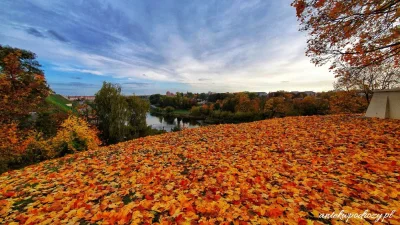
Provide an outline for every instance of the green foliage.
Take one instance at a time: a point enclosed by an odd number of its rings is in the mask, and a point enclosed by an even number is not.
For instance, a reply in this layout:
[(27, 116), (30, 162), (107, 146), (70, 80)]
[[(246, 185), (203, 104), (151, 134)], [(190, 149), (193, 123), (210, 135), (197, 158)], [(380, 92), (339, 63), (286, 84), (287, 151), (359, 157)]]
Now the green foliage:
[(155, 95), (151, 95), (149, 98), (150, 103), (154, 105), (158, 105), (159, 101), (160, 103), (161, 95), (159, 94), (153, 94)]
[(146, 114), (149, 109), (149, 105), (146, 101), (134, 96), (126, 97), (121, 94), (121, 87), (118, 85), (104, 82), (102, 88), (95, 95), (94, 105), (98, 121), (98, 127), (101, 133), (100, 135), (103, 142), (107, 144), (112, 144), (138, 137), (146, 133)]
[(187, 92), (186, 95), (188, 98), (193, 98), (194, 96), (195, 95), (191, 92)]
[(262, 115), (258, 113), (250, 112), (238, 112), (234, 113), (227, 111), (213, 111), (210, 117), (213, 119), (223, 123), (234, 123), (249, 122), (263, 119)]
[(106, 82), (103, 82), (103, 86), (95, 95), (95, 101), (94, 99), (96, 114), (99, 122), (98, 127), (100, 131), (100, 136), (103, 142), (107, 144), (111, 144), (119, 142), (125, 140), (128, 133), (128, 127), (126, 123), (129, 119), (128, 104), (125, 100), (124, 96), (121, 95), (121, 88), (119, 85)]
[(224, 93), (217, 93), (213, 94), (210, 94), (208, 97), (208, 101), (211, 102), (217, 102), (219, 100), (221, 101), (231, 96), (232, 96), (232, 94)]
[(49, 111), (45, 111), (43, 112), (39, 112), (37, 113), (37, 117), (35, 121), (34, 127), (38, 132), (42, 133), (44, 138), (49, 138), (55, 136), (57, 132), (57, 129), (61, 124), (67, 117), (68, 115), (64, 113), (54, 112)]
[(147, 127), (143, 135), (144, 136), (149, 136), (162, 134), (167, 132), (164, 130), (153, 129), (151, 126), (147, 126)]
[(175, 115), (186, 115), (190, 114), (190, 111), (188, 110), (181, 110), (177, 109), (179, 110), (174, 110), (173, 113)]
[(199, 98), (199, 99), (203, 100), (207, 100), (208, 96), (206, 95), (208, 94), (202, 93), (198, 96)]
[(200, 116), (202, 115), (200, 111), (200, 107), (198, 106), (193, 106), (190, 111), (190, 115), (195, 116)]
[(168, 106), (164, 108), (164, 111), (168, 114), (172, 113), (175, 109), (175, 108), (171, 106)]
[(158, 94), (152, 95), (151, 95), (149, 99), (151, 104), (156, 105), (160, 107), (165, 107), (170, 106), (175, 108), (176, 109), (187, 110), (196, 105), (197, 103), (196, 99), (195, 99), (193, 94), (191, 94), (191, 97), (187, 96), (184, 96), (184, 94), (179, 92), (177, 92), (175, 96), (166, 96)]
[(129, 114), (130, 112), (129, 119), (129, 139), (136, 138), (144, 135), (146, 131), (147, 127), (146, 120), (146, 114), (149, 110), (149, 103), (146, 101), (136, 96), (130, 96), (126, 98), (128, 109)]
[(161, 108), (157, 107), (152, 107), (151, 110), (152, 113), (159, 114), (161, 114), (165, 111)]
[(214, 105), (213, 110), (220, 110), (221, 108), (220, 104), (218, 103), (217, 103), (213, 105), (213, 107)]
[(87, 142), (88, 141), (78, 136), (76, 132), (73, 132), (72, 135), (73, 136), (72, 140), (72, 144), (73, 148), (77, 150), (78, 151), (83, 151), (88, 149)]
[(235, 109), (236, 103), (233, 97), (230, 97), (228, 98), (223, 101), (222, 110), (224, 111), (228, 111), (234, 113), (235, 111)]

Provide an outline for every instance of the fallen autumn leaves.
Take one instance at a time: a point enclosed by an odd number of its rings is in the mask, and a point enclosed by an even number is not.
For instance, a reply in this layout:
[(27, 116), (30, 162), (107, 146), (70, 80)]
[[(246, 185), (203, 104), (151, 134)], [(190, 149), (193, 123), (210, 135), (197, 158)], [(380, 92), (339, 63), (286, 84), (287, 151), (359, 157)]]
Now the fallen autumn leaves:
[[(393, 210), (400, 211), (400, 121), (362, 118), (358, 116), (315, 116), (275, 119), (237, 125), (225, 125), (211, 126), (143, 138), (42, 163), (0, 175), (0, 223), (51, 224), (69, 223), (74, 224), (132, 224), (149, 223), (172, 224), (201, 224), (214, 223), (227, 224), (238, 221), (245, 221), (255, 224), (339, 224), (345, 222), (335, 219), (329, 220), (317, 218), (320, 213), (345, 212), (362, 213), (367, 209), (375, 213), (389, 213)], [(399, 213), (388, 221), (392, 224), (399, 224)], [(352, 218), (349, 223), (366, 223), (366, 221)]]

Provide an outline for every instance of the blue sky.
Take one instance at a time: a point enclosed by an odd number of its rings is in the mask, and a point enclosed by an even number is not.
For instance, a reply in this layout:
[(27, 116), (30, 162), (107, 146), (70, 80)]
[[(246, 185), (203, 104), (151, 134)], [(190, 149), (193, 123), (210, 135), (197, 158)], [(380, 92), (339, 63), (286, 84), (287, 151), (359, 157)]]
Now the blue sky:
[(0, 44), (31, 50), (37, 54), (51, 88), (58, 93), (66, 95), (92, 95), (99, 90), (103, 81), (118, 83), (122, 86), (124, 94), (144, 94), (163, 93), (167, 91), (218, 92), (296, 90), (307, 90), (322, 91), (332, 89), (334, 75), (325, 67), (315, 67), (304, 54), (306, 43), (306, 34), (299, 32), (294, 8), (290, 6), (291, 0), (248, 0), (244, 1), (224, 0), (195, 0), (191, 1), (175, 0), (102, 0), (98, 1), (92, 0), (1, 0), (0, 8)]

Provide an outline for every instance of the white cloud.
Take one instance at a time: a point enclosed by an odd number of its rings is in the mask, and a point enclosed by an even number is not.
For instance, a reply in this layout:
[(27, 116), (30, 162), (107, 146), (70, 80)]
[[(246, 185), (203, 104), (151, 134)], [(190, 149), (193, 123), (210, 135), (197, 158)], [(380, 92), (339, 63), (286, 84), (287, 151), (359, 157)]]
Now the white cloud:
[(104, 73), (96, 70), (80, 69), (68, 67), (53, 67), (54, 70), (68, 72), (74, 72), (85, 73), (89, 73), (95, 75), (104, 75)]
[[(304, 54), (306, 43), (304, 36), (298, 32), (294, 11), (289, 7), (290, 2), (237, 1), (216, 13), (212, 13), (212, 6), (205, 5), (196, 5), (189, 21), (183, 21), (169, 8), (158, 15), (152, 15), (146, 22), (146, 7), (144, 3), (140, 3), (137, 8), (141, 10), (136, 14), (126, 5), (104, 0), (95, 10), (101, 15), (110, 12), (121, 12), (120, 17), (116, 16), (116, 23), (111, 25), (128, 24), (139, 24), (148, 35), (146, 40), (133, 41), (132, 37), (123, 33), (115, 27), (105, 30), (108, 20), (98, 21), (94, 19), (89, 21), (90, 16), (76, 10), (65, 10), (65, 19), (81, 25), (81, 29), (89, 29), (100, 36), (85, 37), (85, 43), (78, 34), (70, 33), (68, 37), (69, 42), (65, 43), (49, 38), (36, 37), (27, 33), (26, 29), (32, 27), (42, 30), (50, 29), (43, 24), (33, 24), (32, 20), (25, 23), (9, 21), (0, 25), (0, 42), (33, 51), (38, 55), (40, 60), (46, 60), (54, 65), (53, 69), (60, 71), (83, 73), (156, 82), (176, 82), (185, 84), (197, 91), (271, 91), (283, 89), (288, 90), (327, 90), (332, 88), (333, 76), (326, 67), (315, 67)], [(62, 16), (64, 4), (58, 3), (50, 7), (48, 1), (37, 1), (38, 5), (46, 10), (53, 10)], [(270, 8), (262, 18), (251, 15), (266, 3)], [(105, 43), (89, 46), (86, 41), (89, 38), (93, 38), (94, 43)], [(248, 18), (247, 24), (242, 22)]]

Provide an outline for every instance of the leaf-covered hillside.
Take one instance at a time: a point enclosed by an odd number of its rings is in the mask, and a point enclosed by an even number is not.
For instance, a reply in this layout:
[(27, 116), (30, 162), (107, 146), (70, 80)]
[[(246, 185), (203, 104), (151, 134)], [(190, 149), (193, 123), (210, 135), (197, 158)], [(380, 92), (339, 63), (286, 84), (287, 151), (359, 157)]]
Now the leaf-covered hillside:
[[(12, 222), (30, 224), (134, 224), (219, 224), (239, 224), (238, 221), (246, 221), (250, 224), (342, 224), (342, 220), (318, 218), (319, 214), (344, 211), (348, 213), (361, 213), (368, 209), (372, 213), (388, 213), (397, 210), (393, 217), (383, 223), (399, 224), (400, 196), (400, 121), (363, 118), (359, 116), (315, 116), (274, 119), (244, 124), (211, 126), (143, 138), (46, 162), (0, 175), (0, 224), (8, 224)], [(370, 224), (372, 220), (349, 219), (352, 224)]]

